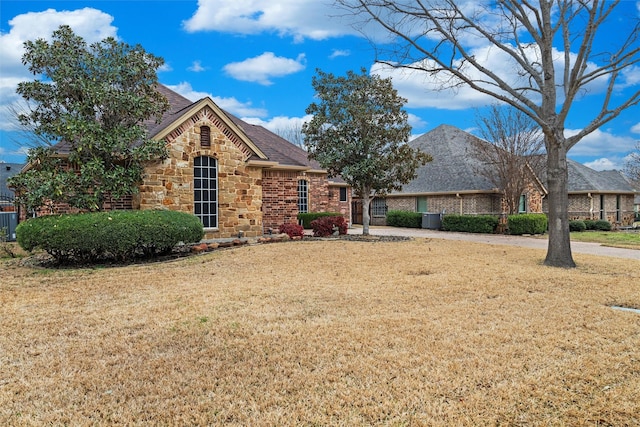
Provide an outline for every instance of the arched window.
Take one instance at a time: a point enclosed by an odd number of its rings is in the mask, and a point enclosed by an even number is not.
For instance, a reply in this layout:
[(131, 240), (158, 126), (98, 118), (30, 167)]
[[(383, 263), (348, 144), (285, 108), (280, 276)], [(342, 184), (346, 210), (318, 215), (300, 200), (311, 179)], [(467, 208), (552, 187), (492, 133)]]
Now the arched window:
[(217, 210), (218, 206), (217, 181), (217, 159), (203, 156), (194, 158), (194, 214), (202, 221), (204, 228), (218, 228), (218, 214)]
[(200, 129), (200, 145), (203, 147), (209, 147), (211, 146), (210, 133), (210, 128), (207, 126), (201, 126)]

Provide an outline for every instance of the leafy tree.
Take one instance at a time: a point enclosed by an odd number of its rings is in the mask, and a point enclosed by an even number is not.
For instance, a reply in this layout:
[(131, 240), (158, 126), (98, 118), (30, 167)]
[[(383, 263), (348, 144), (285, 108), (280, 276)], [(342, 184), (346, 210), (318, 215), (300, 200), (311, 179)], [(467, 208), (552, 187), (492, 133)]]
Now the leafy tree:
[(503, 193), (503, 198), (509, 214), (518, 213), (520, 197), (526, 190), (528, 184), (534, 176), (539, 174), (543, 168), (544, 158), (542, 154), (544, 147), (543, 137), (539, 127), (532, 119), (521, 111), (508, 106), (500, 106), (494, 103), (486, 114), (478, 114), (477, 121), (480, 135), (484, 140), (473, 139), (472, 155), (484, 165), (476, 172), (485, 177)]
[[(631, 72), (640, 61), (640, 26), (637, 20), (615, 21), (617, 35), (613, 40), (605, 29), (620, 1), (604, 0), (583, 1), (573, 0), (517, 0), (463, 2), (452, 0), (395, 1), (388, 0), (335, 0), (338, 4), (365, 20), (364, 24), (373, 23), (378, 36), (380, 27), (391, 37), (388, 43), (377, 44), (379, 62), (395, 67), (422, 73), (437, 78), (443, 88), (468, 87), (524, 112), (538, 124), (543, 131), (547, 158), (549, 217), (549, 242), (545, 264), (550, 266), (575, 267), (570, 244), (567, 183), (568, 179), (567, 152), (583, 138), (615, 118), (623, 111), (640, 103), (640, 91), (628, 90), (634, 84)], [(596, 83), (607, 85), (598, 105), (593, 101), (592, 120), (575, 135), (565, 136), (565, 126), (574, 103)], [(498, 56), (513, 70), (506, 74), (487, 66), (486, 58)], [(627, 93), (616, 91), (619, 86), (627, 86)]]
[(311, 121), (304, 124), (302, 129), (310, 159), (315, 159), (327, 170), (330, 176), (340, 176), (353, 187), (356, 193), (363, 201), (363, 235), (369, 235), (369, 208), (371, 200), (376, 196), (392, 190), (399, 190), (402, 185), (413, 179), (417, 168), (431, 160), (431, 156), (407, 146), (411, 130), (406, 112), (402, 109), (406, 100), (399, 97), (390, 79), (367, 75), (363, 68), (360, 75), (350, 70), (345, 77), (338, 77), (318, 70), (312, 81), (319, 103), (312, 103), (305, 112), (314, 116)]
[(165, 142), (148, 140), (145, 122), (153, 118), (159, 120), (168, 107), (167, 99), (156, 90), (157, 78), (156, 70), (165, 61), (148, 53), (140, 46), (131, 46), (111, 38), (89, 45), (66, 25), (53, 32), (51, 43), (41, 39), (26, 42), (22, 60), (33, 74), (43, 78), (19, 83), (17, 91), (33, 107), (25, 114), (20, 114), (19, 119), (24, 126), (30, 126), (34, 133), (56, 145), (33, 148), (28, 154), (29, 170), (14, 177), (10, 183), (17, 191), (17, 201), (34, 211), (45, 203), (65, 202), (74, 207), (93, 211), (101, 210), (107, 197), (115, 199), (136, 192), (142, 177), (145, 161), (167, 157)]

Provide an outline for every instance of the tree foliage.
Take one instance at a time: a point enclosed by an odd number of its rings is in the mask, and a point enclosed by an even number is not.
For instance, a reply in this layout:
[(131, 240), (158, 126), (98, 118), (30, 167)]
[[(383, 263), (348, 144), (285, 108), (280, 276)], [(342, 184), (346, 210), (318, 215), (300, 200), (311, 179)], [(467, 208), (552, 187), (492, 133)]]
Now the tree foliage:
[[(375, 40), (380, 38), (380, 27), (389, 36), (388, 43), (376, 44), (378, 61), (391, 67), (422, 73), (439, 82), (441, 88), (468, 87), (524, 112), (538, 124), (543, 132), (547, 157), (547, 178), (549, 209), (549, 242), (545, 265), (562, 267), (574, 267), (570, 244), (567, 183), (568, 179), (567, 152), (583, 138), (618, 116), (623, 111), (640, 103), (640, 90), (631, 90), (635, 83), (630, 72), (640, 61), (640, 24), (634, 19), (612, 22), (614, 9), (622, 2), (609, 0), (580, 1), (574, 0), (519, 0), (463, 2), (451, 0), (396, 1), (383, 0), (335, 0), (338, 4), (364, 20), (364, 24), (374, 24)], [(586, 94), (591, 94), (593, 115), (580, 131), (570, 135), (565, 135), (565, 126), (575, 103)], [(509, 71), (504, 73), (487, 64), (487, 58), (500, 58)], [(606, 25), (615, 25), (616, 37), (612, 39), (607, 31)], [(598, 97), (591, 90), (603, 83), (605, 88)], [(620, 86), (627, 87), (627, 91), (617, 91)]]
[(53, 32), (51, 42), (41, 39), (26, 42), (22, 61), (37, 78), (33, 81), (20, 82), (17, 91), (33, 108), (18, 117), (23, 125), (32, 127), (35, 134), (54, 143), (53, 147), (37, 147), (29, 151), (28, 158), (30, 169), (12, 179), (11, 184), (16, 190), (18, 201), (25, 204), (29, 210), (37, 209), (45, 203), (63, 202), (80, 209), (101, 210), (106, 197), (118, 198), (136, 192), (142, 176), (145, 161), (167, 157), (165, 142), (148, 140), (145, 120), (159, 119), (168, 108), (168, 101), (156, 90), (157, 78), (156, 69), (165, 62), (160, 58), (145, 52), (141, 46), (131, 46), (111, 38), (89, 45), (66, 25)]
[(312, 81), (318, 102), (314, 102), (307, 108), (306, 113), (313, 115), (312, 120), (302, 126), (309, 158), (315, 159), (328, 171), (330, 176), (339, 176), (352, 186), (356, 192), (363, 200), (363, 234), (368, 234), (369, 224), (368, 206), (374, 196), (401, 189), (401, 185), (413, 180), (417, 168), (431, 160), (430, 156), (407, 145), (411, 130), (406, 112), (402, 109), (406, 100), (398, 95), (390, 80), (367, 74), (363, 68), (360, 75), (350, 70), (346, 76), (338, 76), (318, 70)]
[(636, 151), (631, 153), (628, 157), (625, 166), (625, 172), (627, 176), (633, 180), (636, 184), (640, 186), (640, 142), (637, 142), (635, 149)]
[(473, 146), (472, 155), (482, 163), (483, 167), (475, 172), (485, 177), (503, 193), (503, 198), (509, 214), (518, 213), (520, 196), (526, 191), (528, 184), (538, 176), (543, 168), (544, 158), (543, 154), (544, 146), (543, 136), (538, 125), (528, 116), (521, 111), (511, 107), (494, 104), (489, 108), (488, 113), (477, 115), (477, 123), (480, 135), (484, 140), (473, 140)]

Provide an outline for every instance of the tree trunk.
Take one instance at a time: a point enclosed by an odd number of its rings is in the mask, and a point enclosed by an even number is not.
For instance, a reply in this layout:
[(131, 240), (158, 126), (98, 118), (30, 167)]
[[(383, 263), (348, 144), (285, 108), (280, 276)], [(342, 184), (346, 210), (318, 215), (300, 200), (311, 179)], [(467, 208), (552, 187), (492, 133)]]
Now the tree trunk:
[(372, 197), (370, 196), (370, 192), (366, 191), (368, 192), (363, 192), (362, 198), (363, 220), (363, 235), (369, 235), (370, 215), (369, 210)]
[(576, 266), (571, 253), (569, 222), (568, 213), (568, 192), (567, 187), (568, 177), (567, 154), (564, 142), (564, 136), (554, 136), (563, 139), (555, 141), (547, 141), (547, 179), (548, 185), (549, 227), (548, 250), (544, 264), (548, 266), (568, 268), (572, 268)]

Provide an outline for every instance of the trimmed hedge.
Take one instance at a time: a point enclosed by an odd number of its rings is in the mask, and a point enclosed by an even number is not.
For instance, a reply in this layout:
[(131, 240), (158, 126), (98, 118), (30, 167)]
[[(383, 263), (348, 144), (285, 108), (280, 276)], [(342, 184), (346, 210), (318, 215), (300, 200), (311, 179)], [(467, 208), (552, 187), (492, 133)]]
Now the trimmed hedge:
[(337, 227), (338, 234), (342, 235), (347, 234), (347, 223), (343, 216), (323, 216), (312, 221), (311, 224), (313, 231), (313, 235), (316, 237), (327, 237), (333, 235)]
[(419, 228), (423, 227), (422, 226), (422, 213), (418, 212), (405, 211), (397, 210), (391, 210), (387, 212), (386, 221), (386, 225), (396, 227)]
[(312, 227), (311, 223), (315, 220), (322, 217), (326, 217), (341, 216), (341, 214), (336, 212), (315, 212), (311, 213), (298, 213), (297, 218), (301, 223), (304, 229), (311, 229)]
[(200, 241), (204, 235), (203, 227), (199, 219), (191, 214), (172, 211), (147, 210), (143, 211), (114, 211), (76, 214), (52, 215), (30, 219), (18, 225), (16, 231), (18, 244), (24, 249), (30, 252), (38, 247), (53, 256), (58, 263), (75, 262), (93, 262), (105, 260), (124, 261), (139, 257), (149, 257), (169, 252), (179, 243), (194, 243)]
[(494, 233), (498, 225), (499, 220), (497, 216), (487, 215), (470, 215), (448, 214), (442, 218), (442, 229), (446, 231), (452, 231), (478, 233)]
[(612, 227), (611, 223), (609, 221), (605, 220), (596, 220), (594, 226), (594, 230), (601, 231), (611, 231)]
[(586, 226), (585, 221), (581, 220), (572, 220), (569, 222), (569, 226), (570, 232), (581, 232), (586, 230)]
[(515, 235), (530, 234), (543, 234), (547, 231), (548, 225), (548, 219), (546, 215), (541, 213), (530, 213), (528, 214), (523, 214), (509, 215), (507, 219), (509, 234)]

